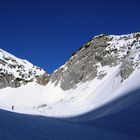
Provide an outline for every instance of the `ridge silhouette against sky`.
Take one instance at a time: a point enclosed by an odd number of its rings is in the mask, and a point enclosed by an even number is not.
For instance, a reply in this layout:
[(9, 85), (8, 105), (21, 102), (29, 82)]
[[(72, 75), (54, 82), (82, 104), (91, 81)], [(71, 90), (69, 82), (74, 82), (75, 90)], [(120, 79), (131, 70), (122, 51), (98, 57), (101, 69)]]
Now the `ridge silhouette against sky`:
[(50, 73), (57, 68), (66, 62), (69, 58), (72, 53), (89, 40), (94, 36), (98, 34), (104, 33), (111, 34), (125, 34), (133, 32), (140, 31), (140, 18), (139, 20), (140, 7), (139, 9), (140, 1), (138, 0), (99, 0), (101, 1), (87, 0), (77, 1), (73, 0), (69, 1), (63, 0), (26, 0), (22, 1), (16, 0), (5, 0), (0, 2), (0, 48), (1, 48), (17, 56), (18, 57), (26, 59), (30, 61), (34, 64), (39, 66), (45, 69)]

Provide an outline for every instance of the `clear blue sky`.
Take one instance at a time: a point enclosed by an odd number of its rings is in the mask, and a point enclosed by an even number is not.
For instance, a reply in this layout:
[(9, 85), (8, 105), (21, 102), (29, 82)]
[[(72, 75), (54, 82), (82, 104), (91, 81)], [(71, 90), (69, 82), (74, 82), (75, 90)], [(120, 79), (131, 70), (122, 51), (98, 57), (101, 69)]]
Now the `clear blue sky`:
[(94, 36), (101, 33), (114, 34), (125, 34), (133, 32), (140, 31), (140, 0), (75, 0), (0, 0), (0, 48), (1, 48), (17, 56), (17, 57), (24, 58), (30, 61), (34, 64), (46, 69), (49, 73), (63, 64), (68, 60), (72, 53), (89, 40)]

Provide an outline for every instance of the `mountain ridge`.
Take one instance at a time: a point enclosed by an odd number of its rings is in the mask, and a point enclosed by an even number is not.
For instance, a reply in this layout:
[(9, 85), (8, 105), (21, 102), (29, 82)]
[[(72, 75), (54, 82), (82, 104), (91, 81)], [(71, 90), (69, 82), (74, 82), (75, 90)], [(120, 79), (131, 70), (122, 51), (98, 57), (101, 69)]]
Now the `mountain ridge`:
[[(139, 65), (139, 58), (133, 55), (139, 52), (140, 44), (139, 37), (140, 39), (140, 32), (130, 34), (126, 35), (113, 35), (101, 34), (96, 36), (84, 45), (80, 47), (77, 51), (73, 53), (69, 60), (62, 66), (57, 69), (50, 74), (38, 67), (25, 60), (20, 59), (12, 55), (1, 49), (0, 52), (0, 75), (1, 73), (0, 80), (0, 88), (4, 88), (9, 86), (12, 87), (18, 87), (22, 85), (26, 84), (30, 82), (35, 82), (41, 85), (45, 85), (50, 82), (55, 84), (56, 87), (59, 83), (62, 90), (68, 90), (72, 88), (76, 88), (77, 85), (93, 79), (97, 77), (97, 78), (102, 79), (106, 74), (106, 72), (101, 70), (99, 71), (97, 70), (107, 66), (112, 67), (122, 63), (121, 69), (120, 73), (122, 78), (122, 81), (129, 77), (129, 75), (135, 70), (136, 65)], [(135, 62), (131, 59), (135, 59), (136, 58)]]

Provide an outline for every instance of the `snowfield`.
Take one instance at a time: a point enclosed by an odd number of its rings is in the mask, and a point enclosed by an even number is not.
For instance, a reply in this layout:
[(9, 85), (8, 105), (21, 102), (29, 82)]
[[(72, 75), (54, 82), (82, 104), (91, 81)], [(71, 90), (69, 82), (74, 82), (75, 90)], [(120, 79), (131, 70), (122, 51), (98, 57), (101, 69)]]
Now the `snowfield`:
[(37, 84), (33, 83), (28, 85), (17, 88), (7, 88), (0, 90), (0, 108), (5, 110), (12, 111), (12, 105), (14, 105), (14, 112), (29, 114), (40, 115), (63, 118), (68, 117), (78, 116), (89, 112), (95, 110), (100, 107), (119, 98), (136, 89), (139, 88), (140, 78), (140, 71), (136, 69), (130, 76), (128, 79), (126, 79), (122, 84), (120, 76), (118, 74), (120, 67), (121, 66), (116, 66), (118, 67), (107, 67), (105, 68), (108, 72), (106, 76), (101, 80), (95, 78), (94, 80), (79, 85), (76, 89), (72, 89), (67, 91), (63, 91), (59, 86), (54, 87), (54, 85), (50, 83), (46, 86), (41, 86)]

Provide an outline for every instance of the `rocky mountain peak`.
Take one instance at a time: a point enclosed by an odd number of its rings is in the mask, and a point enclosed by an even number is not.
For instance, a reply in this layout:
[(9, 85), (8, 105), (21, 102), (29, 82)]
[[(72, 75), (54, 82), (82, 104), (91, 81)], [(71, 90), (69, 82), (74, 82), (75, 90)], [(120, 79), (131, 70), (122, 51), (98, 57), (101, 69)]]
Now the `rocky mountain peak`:
[[(29, 82), (35, 82), (42, 85), (47, 84), (49, 79), (49, 74), (42, 69), (36, 66), (35, 66), (29, 62), (25, 60), (20, 59), (12, 55), (1, 49), (0, 50), (0, 88), (4, 88), (9, 86), (12, 87), (18, 87), (22, 85), (23, 84), (27, 84)], [(45, 81), (44, 79), (45, 76)]]
[(136, 67), (139, 67), (140, 57), (140, 33), (131, 33), (133, 34), (123, 35), (111, 35), (103, 34), (96, 36), (91, 40), (81, 47), (80, 47), (78, 51), (72, 54), (71, 58), (66, 62), (66, 64), (61, 67), (57, 70), (53, 72), (50, 79), (52, 83), (56, 85), (60, 84), (60, 86), (63, 90), (67, 90), (73, 88), (74, 88), (80, 83), (81, 83), (94, 79), (94, 78), (101, 79), (105, 77), (107, 73), (105, 67), (114, 67), (118, 65), (120, 66), (120, 71), (119, 73), (122, 78), (122, 81), (129, 77)]

